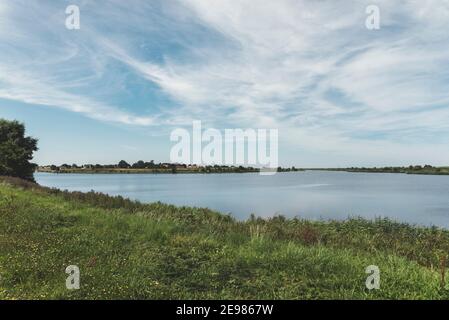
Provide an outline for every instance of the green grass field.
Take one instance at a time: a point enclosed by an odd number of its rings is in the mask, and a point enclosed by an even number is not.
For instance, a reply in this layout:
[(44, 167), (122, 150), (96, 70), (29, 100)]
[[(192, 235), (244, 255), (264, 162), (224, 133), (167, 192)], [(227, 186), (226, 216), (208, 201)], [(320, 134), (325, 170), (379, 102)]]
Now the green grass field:
[[(228, 216), (206, 209), (170, 206), (158, 203), (145, 204), (95, 193), (72, 193), (48, 189), (16, 179), (0, 178), (0, 299), (449, 299), (449, 288), (443, 284), (443, 275), (446, 271), (445, 260), (449, 252), (449, 231), (436, 228), (421, 228), (384, 220), (371, 222), (360, 219), (344, 221), (315, 222), (277, 217), (267, 220), (253, 218), (245, 222), (239, 222)], [(70, 265), (78, 265), (81, 275), (81, 289), (68, 291), (65, 285), (66, 277), (65, 268)], [(376, 264), (380, 269), (380, 290), (370, 290), (365, 288), (365, 267)]]

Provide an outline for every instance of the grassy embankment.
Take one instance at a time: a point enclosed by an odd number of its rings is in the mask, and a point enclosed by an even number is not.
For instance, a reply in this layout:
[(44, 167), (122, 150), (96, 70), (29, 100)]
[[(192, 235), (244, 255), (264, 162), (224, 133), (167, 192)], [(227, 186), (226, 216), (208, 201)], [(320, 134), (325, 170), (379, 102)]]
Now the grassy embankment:
[[(52, 190), (11, 178), (1, 178), (0, 184), (0, 299), (114, 299), (121, 298), (144, 299), (212, 299), (327, 299), (331, 298), (382, 299), (410, 298), (415, 299), (449, 299), (449, 290), (442, 287), (444, 259), (449, 251), (449, 231), (435, 228), (420, 228), (384, 220), (373, 222), (355, 219), (344, 222), (310, 222), (297, 219), (288, 220), (278, 217), (267, 220), (257, 219), (241, 222), (207, 209), (176, 207), (159, 203), (142, 204), (121, 198), (92, 193), (74, 193)], [(365, 287), (365, 267), (376, 264), (381, 269), (381, 289), (369, 291)], [(81, 271), (81, 290), (67, 290), (65, 286), (65, 268), (69, 265), (78, 265)]]

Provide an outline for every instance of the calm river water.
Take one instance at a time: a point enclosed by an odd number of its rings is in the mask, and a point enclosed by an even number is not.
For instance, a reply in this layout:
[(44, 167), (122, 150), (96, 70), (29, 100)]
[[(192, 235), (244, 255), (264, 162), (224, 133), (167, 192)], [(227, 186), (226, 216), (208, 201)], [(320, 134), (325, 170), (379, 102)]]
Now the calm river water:
[(281, 173), (271, 176), (261, 176), (257, 173), (239, 174), (61, 174), (36, 173), (35, 178), (39, 184), (62, 189), (85, 191), (93, 190), (113, 195), (119, 195), (144, 202), (158, 201), (179, 205), (206, 207), (226, 213), (230, 213), (238, 219), (246, 219), (251, 213), (264, 217), (280, 214), (290, 217), (296, 216), (309, 219), (344, 219), (354, 215), (370, 219), (376, 217), (388, 217), (397, 221), (438, 226), (449, 228), (449, 176), (412, 175), (398, 174), (330, 172), (326, 171), (307, 171), (305, 172)]

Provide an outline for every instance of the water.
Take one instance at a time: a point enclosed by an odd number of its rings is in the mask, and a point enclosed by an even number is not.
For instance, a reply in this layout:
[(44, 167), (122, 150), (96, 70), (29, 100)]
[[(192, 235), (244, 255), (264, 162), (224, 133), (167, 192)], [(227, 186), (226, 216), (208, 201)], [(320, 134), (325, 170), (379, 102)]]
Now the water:
[(261, 176), (257, 173), (239, 174), (95, 174), (59, 174), (37, 173), (35, 176), (38, 183), (46, 186), (69, 190), (86, 191), (94, 190), (112, 195), (119, 195), (144, 202), (158, 201), (179, 205), (206, 207), (226, 213), (230, 213), (238, 219), (246, 219), (253, 213), (258, 216), (266, 217), (281, 214), (290, 217), (296, 216), (313, 220), (322, 219), (345, 219), (351, 216), (359, 216), (369, 219), (377, 217), (388, 217), (397, 221), (426, 225), (433, 225), (449, 228), (449, 176), (412, 175), (398, 174), (330, 172), (324, 171), (308, 171), (304, 172), (282, 173), (271, 176)]

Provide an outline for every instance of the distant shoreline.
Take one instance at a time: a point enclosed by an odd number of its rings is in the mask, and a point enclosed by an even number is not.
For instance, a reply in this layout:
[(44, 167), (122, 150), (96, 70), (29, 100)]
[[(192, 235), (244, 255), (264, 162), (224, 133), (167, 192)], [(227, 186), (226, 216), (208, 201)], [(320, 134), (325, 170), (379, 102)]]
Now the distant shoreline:
[(174, 171), (170, 169), (165, 170), (161, 169), (143, 169), (145, 170), (137, 169), (123, 169), (119, 170), (63, 170), (59, 171), (45, 170), (35, 170), (39, 173), (64, 174), (200, 174), (223, 173), (223, 174), (230, 173), (258, 173), (260, 170), (249, 171), (251, 170), (241, 171), (210, 171), (180, 170)]
[[(38, 167), (36, 172), (41, 173), (64, 174), (215, 174), (238, 173), (260, 173), (260, 168), (242, 167), (214, 167), (203, 167), (185, 168), (181, 167), (145, 169), (127, 168), (63, 168), (59, 167), (55, 170), (48, 167)], [(431, 175), (449, 175), (449, 167), (413, 166), (408, 167), (394, 167), (372, 168), (294, 168), (278, 168), (277, 172), (293, 172), (316, 171), (330, 171), (339, 172), (362, 173), (391, 173), (408, 174)]]
[(398, 167), (366, 168), (313, 168), (308, 168), (304, 170), (319, 171), (338, 171), (356, 173), (392, 173), (409, 174), (432, 175), (449, 175), (449, 167), (444, 167), (422, 166), (411, 166), (407, 167)]
[[(40, 167), (35, 172), (41, 173), (64, 174), (216, 174), (239, 173), (260, 173), (260, 168), (234, 167), (198, 167), (194, 169), (190, 168), (171, 168), (145, 169), (123, 168), (101, 168), (97, 169), (93, 168), (88, 168), (68, 169), (58, 168), (58, 170), (54, 170)], [(282, 168), (278, 168), (276, 172), (290, 172), (305, 171), (300, 169)]]

